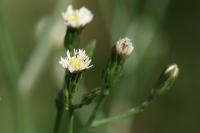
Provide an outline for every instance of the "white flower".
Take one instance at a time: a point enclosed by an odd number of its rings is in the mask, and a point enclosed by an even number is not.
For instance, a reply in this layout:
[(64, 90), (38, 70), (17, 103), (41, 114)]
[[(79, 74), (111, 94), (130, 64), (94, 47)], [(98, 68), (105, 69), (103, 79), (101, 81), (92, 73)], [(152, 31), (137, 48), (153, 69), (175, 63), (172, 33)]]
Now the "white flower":
[(79, 9), (73, 9), (72, 5), (69, 5), (66, 11), (62, 13), (62, 15), (66, 25), (74, 28), (79, 28), (84, 26), (90, 22), (92, 21), (93, 17), (93, 15), (87, 8), (83, 7)]
[(121, 55), (127, 56), (131, 54), (134, 48), (131, 41), (128, 37), (124, 37), (126, 38), (121, 39), (118, 41), (117, 42), (116, 47), (115, 45), (117, 53)]
[(77, 50), (74, 49), (74, 53), (73, 56), (71, 56), (69, 50), (67, 52), (67, 56), (66, 58), (62, 58), (62, 56), (59, 62), (59, 64), (61, 64), (63, 68), (68, 69), (71, 73), (76, 72), (82, 71), (83, 70), (88, 69), (93, 66), (91, 64), (90, 66), (91, 60), (85, 53), (85, 50), (81, 49)]

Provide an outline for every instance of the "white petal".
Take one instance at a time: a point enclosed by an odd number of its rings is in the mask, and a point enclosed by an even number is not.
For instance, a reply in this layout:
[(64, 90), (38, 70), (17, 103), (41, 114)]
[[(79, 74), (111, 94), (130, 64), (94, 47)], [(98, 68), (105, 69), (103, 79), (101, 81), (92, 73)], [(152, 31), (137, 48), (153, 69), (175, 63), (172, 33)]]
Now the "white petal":
[(71, 58), (69, 50), (67, 50), (67, 58)]
[(66, 59), (65, 59), (61, 57), (59, 63), (60, 64), (61, 64), (63, 68), (67, 68), (67, 63)]
[(73, 11), (73, 7), (70, 3), (70, 5), (68, 5), (66, 12), (67, 14), (71, 14)]
[[(78, 28), (82, 26), (84, 26), (90, 22), (93, 18), (93, 15), (87, 8), (83, 7), (78, 10), (73, 9), (72, 5), (69, 5), (66, 10), (66, 11), (62, 13), (62, 16), (64, 20), (66, 25), (69, 26), (76, 28)], [(74, 13), (78, 16), (76, 17), (80, 17), (79, 18), (77, 21), (73, 21), (71, 20), (71, 16), (75, 14)]]
[(81, 17), (81, 22), (82, 26), (83, 26), (90, 22), (93, 18), (93, 13), (92, 15), (91, 10), (90, 12), (87, 8), (83, 7), (79, 10), (80, 19)]

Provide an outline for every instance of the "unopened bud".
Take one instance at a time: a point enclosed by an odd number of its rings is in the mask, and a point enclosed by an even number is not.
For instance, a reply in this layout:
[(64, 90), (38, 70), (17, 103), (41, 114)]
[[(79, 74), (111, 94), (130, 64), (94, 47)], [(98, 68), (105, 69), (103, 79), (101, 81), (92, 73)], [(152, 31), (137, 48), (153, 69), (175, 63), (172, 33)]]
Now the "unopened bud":
[(179, 69), (177, 65), (178, 64), (173, 64), (169, 66), (168, 66), (165, 71), (164, 74), (166, 76), (172, 79), (176, 79), (178, 75), (179, 71)]
[(177, 78), (179, 72), (179, 68), (178, 68), (177, 64), (172, 64), (168, 66), (167, 66), (163, 71), (160, 76), (159, 82), (164, 82), (169, 79), (173, 79), (172, 80)]
[(124, 37), (126, 38), (120, 39), (118, 42), (117, 40), (116, 49), (117, 54), (125, 56), (127, 56), (131, 54), (134, 48), (131, 41), (128, 37)]
[(163, 94), (169, 90), (170, 90), (170, 89), (174, 83), (177, 78), (179, 73), (179, 69), (177, 65), (178, 64), (174, 64), (170, 65), (165, 69), (164, 70), (161, 74), (159, 79), (154, 90), (153, 91), (154, 94), (159, 95)]

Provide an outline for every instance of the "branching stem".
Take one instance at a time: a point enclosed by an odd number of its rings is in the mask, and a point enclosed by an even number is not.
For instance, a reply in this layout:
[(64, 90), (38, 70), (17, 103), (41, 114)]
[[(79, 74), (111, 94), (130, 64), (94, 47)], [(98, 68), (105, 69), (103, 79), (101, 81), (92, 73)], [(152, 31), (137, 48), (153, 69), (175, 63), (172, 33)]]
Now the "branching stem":
[(91, 126), (91, 125), (95, 119), (103, 105), (104, 105), (106, 98), (109, 93), (109, 89), (103, 89), (97, 102), (97, 104), (94, 109), (89, 119), (84, 127), (81, 131), (80, 133), (86, 133)]
[(143, 112), (145, 108), (149, 107), (153, 101), (155, 99), (152, 97), (150, 98), (137, 107), (135, 108), (133, 108), (126, 112), (115, 116), (111, 116), (111, 117), (100, 120), (95, 121), (92, 123), (92, 127), (103, 126), (101, 125), (109, 124), (113, 122), (129, 118), (131, 115), (132, 117), (138, 114), (139, 113)]

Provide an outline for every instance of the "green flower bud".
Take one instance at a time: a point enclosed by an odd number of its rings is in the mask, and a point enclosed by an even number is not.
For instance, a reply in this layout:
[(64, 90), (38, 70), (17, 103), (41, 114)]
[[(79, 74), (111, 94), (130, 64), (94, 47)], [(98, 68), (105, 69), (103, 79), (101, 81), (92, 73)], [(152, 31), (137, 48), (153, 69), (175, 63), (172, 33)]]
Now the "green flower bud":
[(179, 73), (179, 69), (177, 65), (178, 64), (174, 64), (170, 65), (165, 69), (164, 70), (161, 74), (159, 79), (156, 85), (155, 90), (154, 88), (152, 92), (153, 94), (154, 95), (161, 95), (167, 92), (172, 86), (177, 78)]

